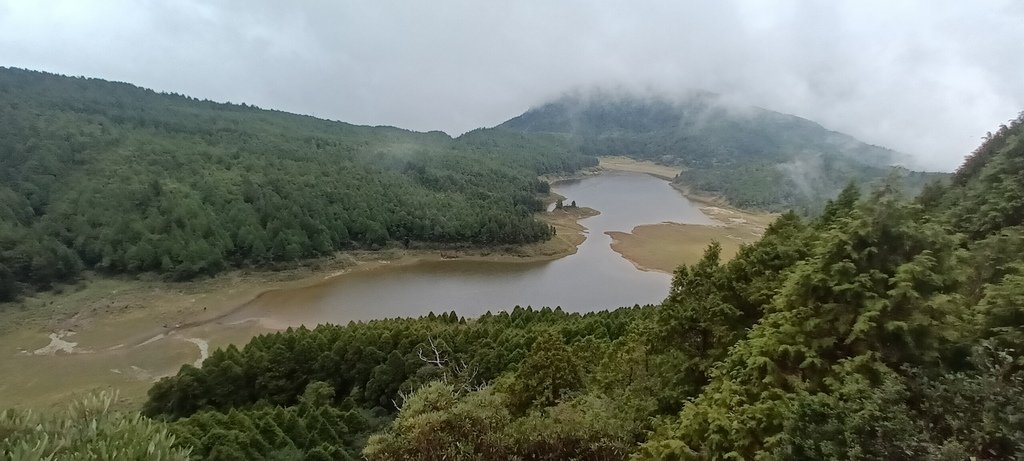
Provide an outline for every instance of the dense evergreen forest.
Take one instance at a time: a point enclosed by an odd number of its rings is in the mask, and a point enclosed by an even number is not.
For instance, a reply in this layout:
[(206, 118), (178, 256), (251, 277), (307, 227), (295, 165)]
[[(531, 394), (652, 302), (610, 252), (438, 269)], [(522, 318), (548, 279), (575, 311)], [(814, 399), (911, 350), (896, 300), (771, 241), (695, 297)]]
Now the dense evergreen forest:
[(828, 130), (806, 119), (754, 107), (740, 107), (710, 93), (695, 93), (676, 99), (601, 91), (566, 96), (533, 109), (498, 126), (527, 133), (555, 133), (569, 136), (582, 152), (589, 155), (624, 155), (682, 166), (684, 170), (676, 181), (698, 192), (724, 197), (736, 206), (782, 211), (793, 209), (813, 213), (819, 212), (827, 199), (834, 198), (848, 181), (869, 184), (894, 174), (901, 177), (907, 191), (917, 191), (928, 181), (945, 175), (917, 172), (891, 166), (906, 161), (906, 156), (888, 149), (866, 144), (848, 135)]
[[(449, 314), (293, 329), (254, 338), (245, 346), (216, 350), (198, 368), (190, 365), (154, 384), (141, 415), (110, 411), (110, 395), (72, 404), (65, 415), (0, 412), (0, 454), (13, 459), (116, 459), (623, 460), (1020, 459), (1024, 449), (1024, 114), (987, 138), (949, 181), (931, 183), (911, 199), (893, 181), (863, 190), (849, 185), (812, 218), (789, 211), (726, 263), (713, 243), (699, 263), (677, 269), (664, 303), (584, 314), (520, 307), (471, 320)], [(115, 271), (158, 270), (140, 260), (182, 277), (230, 265), (301, 257), (353, 245), (383, 245), (389, 242), (515, 242), (544, 237), (547, 227), (532, 220), (541, 172), (570, 171), (593, 161), (556, 135), (535, 137), (506, 130), (480, 130), (453, 140), (441, 134), (361, 127), (153, 92), (119, 84), (5, 69), (0, 75), (0, 189), (0, 262), (6, 291), (67, 277), (84, 267)], [(264, 237), (246, 241), (241, 228)], [(145, 258), (144, 243), (160, 258)]]
[[(153, 386), (143, 412), (164, 425), (153, 429), (151, 419), (139, 419), (140, 431), (159, 430), (162, 453), (184, 452), (198, 459), (541, 460), (688, 460), (762, 459), (766, 460), (1019, 459), (1024, 453), (1024, 216), (1024, 114), (988, 138), (947, 183), (935, 183), (911, 200), (890, 185), (869, 191), (867, 200), (855, 186), (848, 187), (811, 220), (790, 212), (781, 216), (757, 243), (745, 246), (733, 260), (721, 262), (717, 243), (709, 246), (702, 261), (676, 270), (670, 294), (662, 305), (626, 308), (580, 315), (549, 309), (519, 308), (470, 320), (451, 314), (295, 329), (257, 337), (244, 347), (217, 350), (198, 368), (189, 365)], [(7, 451), (29, 437), (17, 415), (6, 415)], [(97, 444), (111, 443), (104, 434), (94, 436)]]
[(596, 164), (596, 159), (578, 154), (561, 136), (526, 136), (501, 130), (476, 130), (455, 140), (440, 132), (419, 133), (388, 127), (366, 127), (238, 105), (202, 101), (180, 95), (159, 93), (126, 84), (0, 67), (0, 301), (9, 300), (27, 288), (48, 288), (52, 283), (74, 279), (84, 268), (113, 273), (153, 271), (179, 279), (218, 272), (228, 267), (308, 258), (350, 248), (376, 248), (387, 245), (515, 244), (548, 239), (552, 230), (531, 215), (542, 206), (537, 197), (549, 188), (537, 175), (569, 172)]
[[(699, 94), (682, 103), (612, 96), (570, 97), (532, 110), (493, 129), (478, 129), (454, 139), (441, 132), (420, 133), (389, 127), (367, 127), (147, 90), (127, 84), (0, 67), (0, 302), (77, 278), (83, 270), (117, 273), (155, 272), (179, 281), (241, 266), (258, 266), (326, 255), (339, 250), (361, 248), (523, 244), (550, 238), (552, 230), (533, 216), (549, 186), (538, 175), (570, 173), (596, 164), (595, 155), (622, 154), (685, 166), (677, 181), (698, 191), (720, 195), (740, 206), (815, 212), (849, 180), (868, 182), (888, 175), (897, 153), (862, 143), (799, 118), (759, 109), (739, 111), (722, 108), (713, 95)], [(931, 175), (902, 171), (914, 191)]]

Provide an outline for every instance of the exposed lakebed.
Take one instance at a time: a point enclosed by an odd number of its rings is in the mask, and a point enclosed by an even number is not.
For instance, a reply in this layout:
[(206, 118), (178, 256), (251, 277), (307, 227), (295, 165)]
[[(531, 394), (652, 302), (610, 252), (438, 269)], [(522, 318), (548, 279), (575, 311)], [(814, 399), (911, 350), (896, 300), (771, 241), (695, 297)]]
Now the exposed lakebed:
[[(83, 291), (52, 298), (79, 313), (36, 328), (17, 328), (0, 337), (0, 350), (7, 355), (0, 362), (0, 373), (8, 377), (0, 383), (0, 406), (40, 407), (65, 400), (74, 393), (99, 387), (119, 388), (127, 402), (138, 406), (154, 379), (176, 372), (182, 364), (195, 364), (213, 349), (247, 342), (252, 336), (288, 326), (334, 323), (452, 311), (468, 317), (519, 306), (561, 306), (563, 310), (580, 312), (660, 302), (668, 292), (671, 277), (663, 272), (643, 271), (611, 248), (612, 238), (604, 232), (629, 232), (638, 226), (667, 222), (722, 225), (721, 215), (712, 220), (663, 179), (642, 173), (606, 171), (602, 174), (556, 184), (553, 190), (582, 206), (598, 210), (601, 214), (580, 220), (589, 232), (575, 254), (552, 260), (501, 258), (497, 260), (424, 258), (420, 260), (373, 264), (310, 284), (266, 280), (268, 290), (259, 295), (260, 283), (235, 275), (178, 286), (156, 282), (98, 280)], [(565, 232), (573, 232), (572, 226), (562, 226)]]
[(610, 248), (612, 240), (605, 231), (628, 232), (638, 225), (666, 222), (701, 224), (714, 224), (699, 209), (666, 181), (646, 174), (627, 172), (609, 172), (584, 179), (559, 182), (552, 189), (578, 205), (597, 209), (601, 214), (579, 221), (588, 229), (587, 238), (575, 254), (551, 261), (529, 262), (495, 262), (452, 260), (433, 261), (355, 272), (332, 278), (311, 286), (267, 292), (223, 320), (230, 323), (258, 317), (274, 327), (346, 322), (353, 320), (424, 315), (430, 312), (455, 311), (461, 315), (470, 316), (521, 306), (558, 306), (567, 311), (580, 312), (659, 302), (666, 296), (670, 282), (669, 274), (640, 270)]

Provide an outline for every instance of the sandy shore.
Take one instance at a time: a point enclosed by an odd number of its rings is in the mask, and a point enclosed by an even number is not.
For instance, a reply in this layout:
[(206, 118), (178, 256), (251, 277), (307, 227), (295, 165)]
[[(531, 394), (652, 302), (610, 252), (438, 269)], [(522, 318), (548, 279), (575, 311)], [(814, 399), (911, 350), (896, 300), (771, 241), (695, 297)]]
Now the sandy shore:
[(671, 182), (682, 170), (682, 168), (658, 164), (650, 161), (642, 161), (623, 156), (607, 156), (599, 158), (599, 168), (605, 170), (645, 173)]
[(0, 305), (0, 377), (0, 409), (12, 406), (46, 408), (92, 390), (118, 388), (123, 407), (138, 407), (155, 379), (175, 373), (182, 364), (198, 364), (211, 350), (231, 344), (243, 344), (255, 335), (275, 331), (259, 321), (230, 325), (215, 322), (267, 291), (312, 285), (331, 277), (388, 266), (452, 259), (511, 262), (545, 261), (573, 254), (586, 237), (578, 220), (598, 213), (594, 209), (582, 208), (544, 212), (541, 217), (556, 229), (556, 236), (548, 241), (528, 245), (487, 248), (414, 250), (398, 249), (341, 253), (333, 257), (305, 262), (300, 266), (274, 271), (235, 270), (209, 279), (180, 283), (149, 279), (94, 277), (56, 292), (42, 293), (19, 302)]
[[(764, 230), (778, 215), (748, 211), (730, 207), (722, 198), (699, 195), (676, 183), (671, 184), (690, 200), (700, 205), (701, 211), (716, 222), (711, 225), (661, 223), (637, 226), (630, 232), (606, 232), (613, 238), (612, 249), (634, 264), (637, 269), (672, 273), (678, 265), (695, 263), (702, 257), (705, 250), (713, 240), (721, 243), (723, 260), (728, 260), (736, 254), (742, 244), (757, 241), (763, 234)], [(645, 173), (671, 181), (681, 172), (680, 168), (663, 165), (648, 161), (640, 161), (625, 157), (601, 157), (600, 167), (607, 170), (625, 171)]]
[(708, 245), (713, 241), (718, 241), (722, 246), (722, 261), (731, 259), (739, 250), (742, 244), (754, 242), (762, 236), (766, 225), (764, 216), (723, 209), (715, 207), (702, 207), (702, 211), (720, 222), (714, 225), (705, 225), (670, 223), (665, 223), (637, 226), (630, 233), (618, 232), (606, 232), (613, 238), (612, 249), (620, 254), (640, 269), (671, 273), (680, 265), (696, 263), (703, 255)]
[[(544, 212), (540, 216), (557, 230), (552, 240), (529, 245), (488, 248), (446, 249), (396, 249), (343, 253), (279, 270), (237, 270), (208, 279), (182, 283), (165, 282), (154, 277), (126, 278), (90, 277), (76, 285), (31, 297), (19, 302), (0, 305), (0, 385), (0, 408), (13, 406), (47, 408), (75, 396), (99, 389), (113, 388), (120, 390), (120, 406), (138, 408), (155, 379), (175, 373), (184, 364), (195, 364), (210, 351), (232, 344), (244, 344), (255, 335), (275, 331), (258, 321), (227, 325), (217, 321), (267, 291), (306, 286), (356, 271), (371, 270), (385, 266), (455, 258), (485, 261), (528, 262), (551, 260), (573, 254), (586, 237), (578, 220), (598, 213), (594, 209), (582, 208)], [(673, 265), (703, 251), (703, 246), (714, 237), (726, 244), (725, 236), (741, 223), (729, 220), (749, 218), (740, 211), (707, 206), (704, 211), (723, 223), (722, 227), (665, 225), (640, 226), (629, 233), (616, 234), (613, 248), (644, 269), (671, 271)], [(597, 174), (602, 170), (634, 171), (672, 179), (680, 170), (621, 157), (602, 158), (599, 169), (582, 173), (580, 177)]]

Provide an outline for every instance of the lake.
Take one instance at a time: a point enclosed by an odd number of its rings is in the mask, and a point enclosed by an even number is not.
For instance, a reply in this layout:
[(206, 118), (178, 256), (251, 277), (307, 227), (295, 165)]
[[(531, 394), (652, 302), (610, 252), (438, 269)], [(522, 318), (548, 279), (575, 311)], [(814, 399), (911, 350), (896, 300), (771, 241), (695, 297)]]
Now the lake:
[(665, 180), (641, 173), (609, 172), (592, 177), (556, 183), (551, 189), (582, 207), (594, 208), (602, 214), (579, 221), (588, 228), (587, 238), (575, 254), (552, 261), (534, 262), (490, 262), (455, 260), (430, 261), (345, 274), (308, 287), (271, 291), (254, 300), (226, 320), (240, 320), (259, 317), (276, 326), (314, 325), (391, 317), (406, 317), (453, 311), (466, 317), (478, 316), (488, 311), (508, 310), (516, 306), (560, 306), (564, 311), (582, 312), (661, 302), (668, 293), (671, 277), (664, 273), (640, 271), (610, 247), (611, 239), (605, 231), (630, 231), (637, 225), (665, 222), (712, 224), (711, 220)]

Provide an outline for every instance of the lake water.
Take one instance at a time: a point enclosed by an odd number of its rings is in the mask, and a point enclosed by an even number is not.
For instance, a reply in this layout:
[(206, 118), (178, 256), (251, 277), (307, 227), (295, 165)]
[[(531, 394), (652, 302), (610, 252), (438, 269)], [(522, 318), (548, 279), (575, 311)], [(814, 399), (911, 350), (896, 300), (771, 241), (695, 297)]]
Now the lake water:
[(596, 176), (554, 184), (553, 190), (582, 207), (594, 208), (602, 214), (579, 221), (588, 228), (588, 236), (576, 254), (552, 261), (522, 263), (451, 260), (424, 262), (345, 274), (308, 287), (267, 292), (232, 316), (236, 320), (261, 317), (276, 325), (311, 325), (390, 317), (420, 316), (432, 311), (436, 313), (454, 311), (464, 316), (475, 316), (516, 306), (560, 306), (563, 310), (581, 312), (661, 302), (668, 293), (671, 277), (662, 273), (641, 271), (609, 247), (612, 241), (605, 231), (630, 231), (637, 225), (665, 222), (708, 224), (713, 222), (665, 180), (638, 173), (612, 172)]

